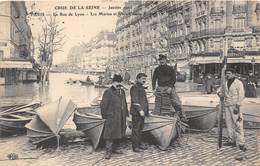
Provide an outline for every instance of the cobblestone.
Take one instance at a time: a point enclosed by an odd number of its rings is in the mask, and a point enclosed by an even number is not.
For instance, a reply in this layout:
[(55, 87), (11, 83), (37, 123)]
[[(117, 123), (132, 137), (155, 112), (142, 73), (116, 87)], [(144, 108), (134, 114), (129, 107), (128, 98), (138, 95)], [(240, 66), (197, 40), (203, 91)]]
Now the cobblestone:
[(113, 154), (111, 160), (105, 160), (104, 157), (105, 151), (103, 147), (94, 152), (93, 149), (89, 142), (79, 142), (61, 146), (59, 152), (52, 148), (46, 149), (37, 149), (29, 143), (26, 136), (21, 136), (6, 138), (0, 140), (0, 159), (5, 159), (7, 154), (12, 153), (17, 153), (21, 157), (38, 157), (38, 159), (18, 160), (8, 161), (10, 160), (0, 161), (0, 165), (7, 166), (45, 166), (49, 165), (68, 166), (94, 165), (99, 166), (129, 166), (127, 165), (136, 166), (147, 166), (176, 165), (195, 166), (193, 165), (210, 166), (256, 166), (260, 166), (260, 133), (259, 135), (260, 130), (246, 130), (246, 141), (248, 148), (247, 154), (248, 160), (240, 162), (234, 159), (239, 152), (237, 148), (224, 146), (221, 150), (217, 149), (216, 135), (208, 133), (190, 134), (184, 134), (182, 141), (179, 143), (174, 143), (165, 151), (161, 151), (154, 145), (147, 142), (145, 144), (150, 148), (141, 153), (136, 153), (132, 152), (130, 140), (126, 140), (125, 142), (121, 143), (120, 148), (123, 150), (124, 154)]

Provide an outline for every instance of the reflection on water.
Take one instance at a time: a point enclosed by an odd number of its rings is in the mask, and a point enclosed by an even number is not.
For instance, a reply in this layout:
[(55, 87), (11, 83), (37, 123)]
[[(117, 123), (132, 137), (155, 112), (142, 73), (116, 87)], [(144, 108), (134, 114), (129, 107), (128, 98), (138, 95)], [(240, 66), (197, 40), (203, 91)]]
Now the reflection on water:
[[(44, 103), (54, 101), (58, 99), (61, 96), (69, 98), (74, 102), (79, 105), (89, 105), (92, 100), (97, 96), (102, 95), (103, 89), (97, 89), (92, 86), (82, 86), (79, 83), (70, 85), (65, 83), (70, 77), (74, 80), (85, 80), (85, 75), (68, 74), (62, 73), (50, 73), (50, 85), (42, 87), (41, 85), (36, 83), (30, 84), (24, 84), (20, 83), (15, 85), (0, 86), (0, 106), (9, 105), (15, 103), (28, 103), (34, 100), (38, 100)], [(90, 77), (94, 80), (96, 79), (94, 76)]]

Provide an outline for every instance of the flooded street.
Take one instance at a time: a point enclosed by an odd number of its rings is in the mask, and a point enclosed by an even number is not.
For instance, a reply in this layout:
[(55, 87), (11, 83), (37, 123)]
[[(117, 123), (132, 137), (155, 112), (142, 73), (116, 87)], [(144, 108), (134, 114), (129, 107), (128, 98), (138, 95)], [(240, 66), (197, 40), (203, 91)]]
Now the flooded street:
[[(65, 83), (71, 78), (73, 80), (86, 80), (87, 75), (72, 74), (66, 73), (50, 73), (50, 84), (44, 88), (40, 86), (41, 85), (36, 83), (30, 84), (24, 84), (20, 83), (15, 85), (0, 86), (0, 106), (3, 106), (18, 103), (28, 103), (34, 100), (38, 100), (44, 103), (54, 101), (58, 99), (61, 96), (71, 99), (75, 103), (79, 106), (87, 106), (97, 97), (102, 95), (104, 88), (94, 88), (94, 86), (83, 86), (79, 83), (73, 84), (69, 84)], [(177, 82), (176, 87), (177, 91), (193, 91), (198, 90), (197, 85), (189, 83)], [(97, 81), (97, 76), (90, 76), (91, 80)], [(128, 95), (128, 90), (126, 92)]]
[[(15, 85), (0, 86), (0, 106), (9, 105), (9, 103), (28, 103), (34, 100), (38, 100), (44, 103), (54, 101), (58, 99), (61, 96), (69, 98), (74, 102), (79, 105), (88, 105), (96, 97), (102, 94), (103, 89), (98, 89), (93, 86), (83, 86), (79, 83), (74, 84), (70, 85), (65, 82), (71, 78), (74, 80), (86, 80), (86, 75), (71, 74), (61, 73), (50, 73), (50, 84), (44, 88), (41, 87), (40, 84), (35, 83), (31, 84), (24, 84), (20, 83)], [(91, 76), (91, 79), (97, 80), (96, 76)]]

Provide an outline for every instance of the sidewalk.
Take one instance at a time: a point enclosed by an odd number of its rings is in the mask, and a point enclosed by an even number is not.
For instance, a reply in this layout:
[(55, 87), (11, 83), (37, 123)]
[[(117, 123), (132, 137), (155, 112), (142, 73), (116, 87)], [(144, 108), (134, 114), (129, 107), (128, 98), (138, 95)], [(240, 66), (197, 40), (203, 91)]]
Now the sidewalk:
[(39, 157), (38, 159), (5, 161), (0, 161), (0, 165), (17, 166), (45, 166), (49, 165), (62, 166), (90, 166), (94, 165), (111, 166), (162, 166), (166, 165), (171, 166), (175, 165), (182, 166), (230, 166), (234, 165), (239, 166), (260, 166), (260, 130), (246, 130), (245, 134), (246, 138), (246, 142), (248, 149), (247, 154), (248, 160), (240, 162), (234, 159), (238, 152), (237, 148), (224, 146), (221, 150), (217, 150), (217, 142), (216, 134), (205, 133), (191, 134), (185, 134), (180, 142), (172, 145), (165, 151), (161, 151), (154, 145), (146, 143), (148, 145), (148, 149), (141, 153), (134, 153), (131, 148), (130, 140), (128, 140), (120, 146), (124, 154), (113, 154), (110, 160), (104, 160), (105, 149), (101, 148), (94, 152), (89, 140), (85, 142), (71, 143), (68, 145), (62, 145), (59, 152), (55, 152), (55, 149), (35, 149), (35, 146), (31, 145), (26, 137), (27, 136), (22, 136), (7, 138), (0, 140), (0, 159), (6, 158), (6, 155), (13, 152), (18, 154), (21, 157)]

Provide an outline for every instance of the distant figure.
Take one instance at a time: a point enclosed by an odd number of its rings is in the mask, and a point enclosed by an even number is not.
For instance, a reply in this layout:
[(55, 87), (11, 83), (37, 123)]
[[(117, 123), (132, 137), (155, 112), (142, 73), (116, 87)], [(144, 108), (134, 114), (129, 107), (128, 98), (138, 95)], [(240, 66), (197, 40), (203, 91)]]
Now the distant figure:
[(220, 86), (220, 79), (218, 75), (216, 74), (214, 74), (213, 82), (214, 92), (216, 92), (216, 91)]
[(91, 80), (89, 76), (87, 76), (86, 81), (86, 82), (90, 82)]
[(124, 77), (124, 81), (128, 84), (130, 84), (130, 80), (131, 78), (130, 73), (126, 70)]
[(122, 153), (120, 151), (116, 151), (115, 147), (114, 146), (116, 140), (120, 140), (121, 139), (125, 136), (126, 128), (126, 117), (129, 116), (125, 93), (125, 91), (120, 87), (122, 87), (121, 83), (123, 80), (121, 76), (115, 74), (112, 80), (112, 85), (110, 88), (106, 89), (104, 93), (100, 104), (101, 110), (101, 114), (103, 119), (106, 119), (104, 128), (103, 133), (103, 137), (105, 141), (106, 148), (106, 152), (105, 159), (110, 159), (112, 152), (118, 153)]
[(99, 76), (98, 79), (97, 84), (102, 85), (103, 83), (104, 76), (103, 78), (103, 76)]
[(213, 88), (214, 82), (212, 81), (214, 81), (211, 75), (209, 73), (205, 78), (205, 93), (207, 94), (211, 94), (213, 92)]
[(250, 70), (249, 75), (246, 80), (246, 91), (245, 96), (248, 97), (252, 98), (256, 98), (257, 96), (256, 92), (257, 80), (252, 71), (251, 72)]

